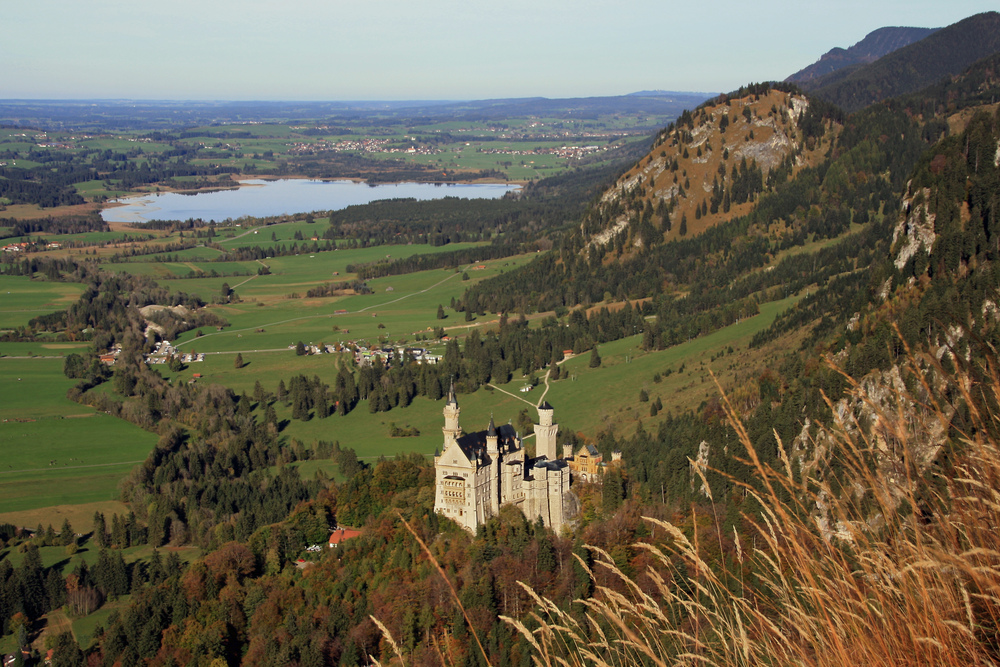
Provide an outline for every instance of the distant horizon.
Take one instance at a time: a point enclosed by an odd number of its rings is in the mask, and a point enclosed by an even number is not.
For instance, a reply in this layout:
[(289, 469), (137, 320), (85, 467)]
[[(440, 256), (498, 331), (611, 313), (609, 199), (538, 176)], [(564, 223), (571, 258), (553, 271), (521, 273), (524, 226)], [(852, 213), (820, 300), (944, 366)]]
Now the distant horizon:
[(849, 47), (874, 30), (888, 26), (943, 27), (979, 13), (997, 10), (995, 0), (842, 0), (836, 4), (770, 0), (753, 3), (719, 0), (707, 14), (705, 6), (634, 0), (624, 6), (609, 0), (514, 0), (489, 9), (453, 0), (426, 0), (415, 13), (411, 2), (385, 0), (380, 4), (295, 0), (275, 4), (242, 0), (176, 0), (172, 3), (120, 3), (113, 0), (37, 0), (9, 5), (4, 13), (7, 40), (0, 54), (0, 69), (5, 72), (0, 98), (9, 100), (306, 101), (390, 101), (610, 97), (643, 90), (734, 90), (750, 82), (783, 79), (817, 60), (833, 47)]
[[(395, 104), (417, 103), (424, 104), (444, 104), (468, 102), (532, 100), (540, 99), (555, 100), (563, 100), (643, 96), (681, 95), (694, 97), (703, 96), (711, 97), (733, 91), (641, 90), (627, 93), (600, 95), (578, 95), (566, 97), (561, 96), (539, 95), (506, 97), (498, 96), (458, 98), (409, 98), (331, 99), (304, 99), (284, 98), (280, 99), (222, 98), (146, 98), (118, 97), (68, 98), (48, 97), (26, 98), (0, 97), (0, 103), (15, 103), (19, 102), (38, 103), (130, 103), (173, 104), (196, 103), (204, 104), (219, 103), (279, 104), (284, 103), (329, 104), (376, 104), (380, 103)], [(761, 83), (779, 83), (777, 80)]]

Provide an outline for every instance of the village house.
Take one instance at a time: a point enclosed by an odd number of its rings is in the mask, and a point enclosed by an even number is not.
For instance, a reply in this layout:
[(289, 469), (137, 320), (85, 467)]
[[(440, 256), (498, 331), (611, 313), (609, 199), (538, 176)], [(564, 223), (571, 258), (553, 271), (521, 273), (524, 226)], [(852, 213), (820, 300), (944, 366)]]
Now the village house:
[(338, 548), (344, 541), (355, 538), (361, 535), (361, 531), (348, 528), (337, 528), (331, 533), (328, 544), (328, 548)]

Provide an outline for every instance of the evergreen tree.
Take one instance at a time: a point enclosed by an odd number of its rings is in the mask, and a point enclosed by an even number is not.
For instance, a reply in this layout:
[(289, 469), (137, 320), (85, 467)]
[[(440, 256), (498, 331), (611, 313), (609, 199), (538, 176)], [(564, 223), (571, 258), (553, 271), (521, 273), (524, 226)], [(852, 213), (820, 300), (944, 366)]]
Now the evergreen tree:
[(592, 349), (590, 357), (589, 366), (591, 368), (596, 368), (601, 366), (602, 360), (599, 354), (596, 344)]
[(53, 667), (81, 667), (86, 664), (84, 659), (84, 655), (76, 640), (71, 632), (64, 632), (57, 636), (55, 645), (53, 649), (52, 663)]
[(613, 466), (604, 476), (603, 480), (602, 495), (602, 506), (605, 512), (610, 514), (617, 510), (625, 496), (624, 483), (621, 472), (617, 466)]
[(102, 548), (108, 546), (109, 537), (107, 532), (105, 516), (98, 511), (94, 513), (93, 524), (93, 536), (98, 546)]
[(64, 519), (60, 533), (60, 541), (63, 546), (67, 546), (76, 541), (75, 533), (68, 519)]
[(234, 369), (241, 369), (244, 365), (244, 361), (241, 353), (237, 353), (234, 363)]

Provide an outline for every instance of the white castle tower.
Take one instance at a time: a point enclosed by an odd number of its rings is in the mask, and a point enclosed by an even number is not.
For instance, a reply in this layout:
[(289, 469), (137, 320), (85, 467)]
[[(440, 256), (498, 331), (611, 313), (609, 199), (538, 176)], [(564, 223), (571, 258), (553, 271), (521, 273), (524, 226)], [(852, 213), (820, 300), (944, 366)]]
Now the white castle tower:
[(442, 429), (444, 436), (444, 447), (447, 448), (448, 444), (456, 441), (461, 436), (462, 432), (459, 422), (460, 409), (457, 402), (457, 398), (455, 392), (454, 380), (452, 379), (449, 390), (446, 403), (443, 412), (445, 423)]
[(554, 408), (546, 401), (544, 401), (538, 408), (539, 420), (539, 424), (534, 427), (536, 442), (536, 457), (546, 457), (549, 461), (553, 461), (559, 458), (557, 450), (557, 441), (558, 425), (553, 423)]

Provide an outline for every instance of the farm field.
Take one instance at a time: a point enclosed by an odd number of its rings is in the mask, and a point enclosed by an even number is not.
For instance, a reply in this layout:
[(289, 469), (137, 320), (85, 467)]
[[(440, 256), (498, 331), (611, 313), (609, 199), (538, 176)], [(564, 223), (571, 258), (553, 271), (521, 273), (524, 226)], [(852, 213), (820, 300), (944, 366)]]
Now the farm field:
[(0, 342), (0, 358), (5, 357), (63, 357), (73, 352), (82, 353), (90, 348), (90, 343), (85, 341), (74, 342), (52, 341), (50, 342)]
[[(457, 314), (448, 307), (452, 297), (459, 297), (470, 284), (528, 260), (529, 256), (483, 262), (485, 269), (468, 271), (469, 281), (464, 281), (460, 272), (450, 269), (441, 269), (368, 280), (374, 294), (313, 298), (286, 298), (293, 292), (303, 296), (307, 290), (325, 283), (351, 279), (353, 274), (326, 277), (333, 266), (345, 267), (352, 259), (346, 256), (357, 251), (338, 251), (310, 256), (275, 258), (273, 266), (274, 274), (241, 280), (229, 278), (210, 278), (179, 281), (184, 291), (197, 294), (207, 301), (219, 294), (223, 283), (229, 284), (243, 299), (242, 303), (211, 306), (212, 311), (228, 320), (231, 326), (221, 331), (193, 331), (180, 335), (178, 343), (182, 349), (204, 352), (271, 350), (284, 349), (298, 341), (330, 344), (352, 340), (374, 341), (380, 337), (396, 342), (402, 339), (413, 342), (416, 334), (441, 326), (448, 332), (463, 332), (471, 325), (479, 326), (497, 318), (488, 315), (470, 323), (464, 322), (464, 314)], [(447, 317), (443, 320), (436, 319), (438, 304), (445, 306)], [(309, 267), (319, 268), (318, 274), (310, 274)], [(414, 246), (392, 247), (394, 258), (396, 248), (410, 249)], [(336, 255), (340, 264), (330, 264)]]
[(47, 313), (66, 308), (77, 300), (84, 290), (84, 286), (77, 283), (51, 282), (40, 280), (32, 280), (24, 276), (14, 276), (0, 275), (0, 330), (10, 329), (26, 325), (30, 319)]
[[(152, 261), (106, 262), (101, 265), (107, 270), (128, 272), (137, 275), (148, 275), (163, 282), (168, 289), (196, 294), (208, 302), (218, 295), (223, 283), (235, 289), (239, 286), (239, 296), (244, 299), (272, 300), (285, 298), (294, 293), (304, 295), (307, 290), (327, 283), (349, 281), (357, 276), (347, 271), (348, 265), (361, 264), (387, 259), (400, 259), (419, 254), (431, 254), (455, 251), (478, 246), (474, 243), (456, 243), (443, 246), (418, 245), (382, 246), (311, 253), (305, 252), (298, 255), (269, 258), (263, 261), (217, 262), (203, 260), (219, 256), (219, 252), (211, 248), (193, 248), (189, 257), (181, 255), (179, 259), (192, 261)], [(271, 274), (258, 276), (258, 271), (266, 263)], [(211, 277), (212, 270), (219, 276)]]
[(94, 414), (88, 417), (39, 419), (33, 422), (7, 422), (0, 424), (0, 445), (5, 453), (4, 462), (6, 470), (0, 469), (0, 517), (3, 513), (59, 505), (92, 502), (117, 499), (117, 483), (137, 464), (142, 462), (155, 444), (157, 437), (127, 422), (102, 414)]
[(52, 506), (112, 500), (117, 499), (117, 482), (138, 462), (143, 461), (158, 437), (120, 419), (95, 412), (92, 408), (69, 401), (64, 394), (75, 382), (63, 376), (63, 359), (19, 359), (1, 358), (0, 363), (0, 425), (0, 451), (5, 452), (0, 468), (0, 521), (5, 513)]

